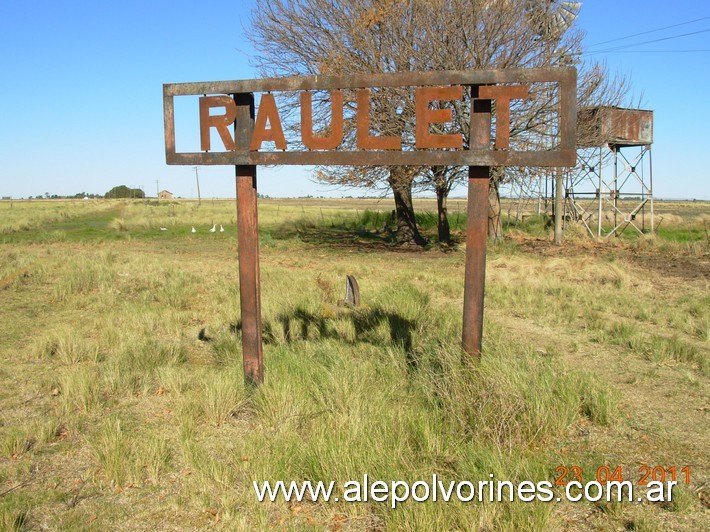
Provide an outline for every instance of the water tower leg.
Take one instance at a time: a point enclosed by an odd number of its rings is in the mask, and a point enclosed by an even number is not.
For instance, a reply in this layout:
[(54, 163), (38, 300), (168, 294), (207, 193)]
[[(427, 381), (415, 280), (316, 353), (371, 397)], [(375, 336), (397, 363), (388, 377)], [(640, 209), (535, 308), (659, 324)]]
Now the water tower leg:
[(602, 234), (603, 203), (603, 147), (599, 146), (599, 168), (598, 191), (598, 237), (601, 238)]
[(654, 210), (653, 187), (653, 175), (652, 154), (651, 147), (649, 144), (648, 148), (649, 166), (649, 187), (648, 192), (650, 204), (650, 217), (651, 233), (654, 234), (655, 232), (654, 217)]

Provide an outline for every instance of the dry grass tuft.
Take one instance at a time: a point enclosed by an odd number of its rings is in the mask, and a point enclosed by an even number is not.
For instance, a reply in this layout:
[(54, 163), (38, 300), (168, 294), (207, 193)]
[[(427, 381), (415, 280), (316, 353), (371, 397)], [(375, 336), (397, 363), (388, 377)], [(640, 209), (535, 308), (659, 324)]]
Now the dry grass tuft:
[(108, 229), (119, 232), (125, 232), (129, 230), (128, 224), (126, 222), (123, 218), (115, 218), (108, 223)]

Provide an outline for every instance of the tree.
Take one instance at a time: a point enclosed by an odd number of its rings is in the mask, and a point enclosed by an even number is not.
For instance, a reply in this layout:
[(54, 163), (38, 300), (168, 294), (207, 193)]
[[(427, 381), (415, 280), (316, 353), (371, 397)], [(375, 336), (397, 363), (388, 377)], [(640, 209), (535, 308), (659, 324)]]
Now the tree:
[[(419, 49), (428, 70), (447, 70), (526, 68), (575, 65), (578, 70), (578, 102), (581, 107), (596, 105), (619, 105), (624, 98), (627, 88), (627, 79), (617, 76), (610, 76), (605, 66), (596, 62), (584, 62), (581, 58), (581, 42), (583, 35), (573, 24), (573, 20), (556, 18), (553, 12), (557, 3), (550, 0), (433, 0), (424, 2), (435, 10), (422, 19), (422, 30), (428, 37)], [(557, 93), (554, 87), (542, 83), (531, 87), (534, 99), (513, 103), (510, 137), (512, 146), (516, 145), (521, 149), (555, 149), (559, 141), (555, 135)], [(530, 172), (517, 168), (492, 168), (489, 195), (489, 237), (498, 240), (502, 238), (500, 187), (503, 183), (530, 178)], [(463, 179), (466, 174), (459, 171), (438, 169), (427, 173), (423, 178), (437, 193), (441, 236), (446, 236), (446, 196), (455, 183)], [(468, 101), (454, 116), (460, 120), (456, 127), (468, 134), (469, 115), (465, 110), (470, 109)]]
[(433, 189), (436, 195), (437, 207), (437, 232), (438, 242), (444, 244), (449, 244), (451, 241), (451, 233), (448, 218), (447, 200), (452, 188), (458, 183), (464, 180), (467, 173), (465, 168), (453, 166), (431, 166), (421, 175), (424, 188)]
[[(253, 13), (251, 39), (259, 53), (255, 62), (263, 75), (342, 74), (409, 71), (419, 69), (411, 60), (418, 20), (411, 12), (401, 12), (402, 2), (398, 0), (356, 0), (347, 2), (332, 0), (276, 0), (258, 6)], [(419, 170), (415, 168), (396, 166), (386, 167), (319, 168), (315, 174), (320, 180), (346, 186), (387, 187), (392, 190), (397, 216), (397, 240), (402, 243), (411, 242), (422, 245), (425, 241), (417, 229), (412, 200), (412, 187)], [(382, 135), (403, 138), (403, 147), (411, 143), (414, 111), (410, 91), (406, 89), (374, 90), (370, 99), (372, 128)], [(327, 113), (328, 102), (314, 98), (314, 124)], [(345, 143), (354, 144), (355, 126), (352, 116), (346, 117)], [(349, 92), (344, 95), (346, 109), (353, 110), (356, 104), (354, 95)]]
[(140, 189), (136, 188), (130, 188), (124, 185), (114, 187), (105, 194), (105, 198), (118, 198), (122, 199), (131, 198), (138, 198), (143, 199), (145, 196), (144, 192)]
[[(250, 37), (257, 51), (256, 65), (264, 76), (448, 70), (496, 69), (575, 64), (580, 71), (580, 102), (604, 95), (603, 89), (614, 88), (604, 96), (608, 104), (615, 105), (623, 93), (623, 84), (609, 82), (606, 70), (600, 64), (580, 62), (582, 33), (573, 26), (552, 26), (551, 0), (272, 0), (254, 9)], [(341, 185), (392, 188), (398, 219), (398, 241), (423, 242), (417, 230), (411, 198), (415, 183), (433, 188), (437, 193), (441, 238), (447, 239), (446, 196), (463, 173), (454, 168), (387, 168), (358, 167), (354, 168), (319, 168), (316, 175), (320, 180)], [(556, 93), (553, 87), (540, 84), (531, 87), (535, 99), (516, 102), (510, 134), (511, 144), (538, 149), (553, 149), (556, 142), (553, 125), (556, 115)], [(413, 149), (414, 112), (410, 89), (381, 89), (372, 92), (371, 119), (373, 128), (381, 134), (401, 137), (403, 149)], [(499, 187), (507, 180), (516, 178), (516, 171), (494, 168), (490, 180), (489, 236), (501, 238)], [(469, 93), (454, 109), (455, 127), (464, 133), (466, 146), (469, 138)], [(328, 97), (313, 97), (315, 123), (327, 124), (330, 105)], [(354, 143), (354, 123), (346, 118), (345, 143)], [(352, 94), (344, 94), (346, 108), (352, 110), (357, 106)]]

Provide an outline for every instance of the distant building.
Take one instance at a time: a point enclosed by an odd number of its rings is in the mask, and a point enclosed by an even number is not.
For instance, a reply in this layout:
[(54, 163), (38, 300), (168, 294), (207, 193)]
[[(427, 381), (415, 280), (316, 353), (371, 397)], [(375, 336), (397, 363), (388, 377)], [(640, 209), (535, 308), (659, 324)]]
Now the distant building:
[(170, 192), (166, 190), (163, 190), (158, 193), (158, 199), (173, 199), (173, 193)]

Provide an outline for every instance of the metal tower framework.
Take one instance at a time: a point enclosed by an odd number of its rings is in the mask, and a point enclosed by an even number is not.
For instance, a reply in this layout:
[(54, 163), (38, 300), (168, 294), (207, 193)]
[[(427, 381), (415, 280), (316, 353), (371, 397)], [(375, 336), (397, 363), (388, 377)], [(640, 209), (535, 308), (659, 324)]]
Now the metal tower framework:
[(578, 164), (566, 177), (563, 220), (567, 223), (573, 222), (582, 224), (592, 237), (606, 238), (620, 235), (630, 227), (640, 233), (654, 232), (652, 146), (653, 140), (653, 111), (607, 107), (594, 107), (580, 110), (578, 122)]
[(608, 238), (613, 235), (618, 236), (630, 228), (642, 233), (653, 232), (654, 224), (652, 154), (650, 144), (638, 146), (608, 143), (605, 145), (592, 148), (583, 148), (578, 151), (578, 166), (567, 175), (566, 182), (564, 219), (566, 223), (575, 222), (582, 224), (591, 236)]

